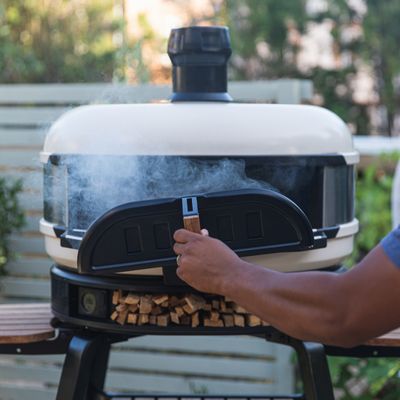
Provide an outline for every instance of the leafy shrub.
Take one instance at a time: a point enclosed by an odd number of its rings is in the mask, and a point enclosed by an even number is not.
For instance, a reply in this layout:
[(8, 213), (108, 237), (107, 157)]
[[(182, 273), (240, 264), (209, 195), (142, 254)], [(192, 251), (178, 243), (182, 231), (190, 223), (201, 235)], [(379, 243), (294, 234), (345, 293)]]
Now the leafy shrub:
[(391, 211), (391, 195), (393, 180), (393, 164), (392, 158), (397, 156), (382, 156), (380, 159), (359, 172), (356, 187), (356, 216), (360, 223), (360, 229), (355, 240), (355, 245), (353, 253), (345, 263), (349, 266), (353, 265), (362, 259), (373, 247), (377, 245), (384, 236), (390, 231), (392, 226)]
[[(391, 193), (393, 181), (393, 171), (394, 161), (398, 159), (397, 154), (383, 156), (374, 163), (359, 172), (357, 184), (356, 205), (356, 215), (360, 222), (360, 230), (355, 241), (355, 248), (352, 256), (347, 260), (346, 265), (353, 265), (366, 255), (391, 229), (392, 225), (391, 216)], [(331, 357), (329, 361), (331, 374), (336, 393), (336, 399), (341, 400), (369, 400), (373, 399), (386, 400), (400, 399), (400, 381), (398, 377), (400, 370), (400, 361), (389, 359), (361, 359), (341, 357)]]
[(24, 215), (20, 207), (17, 196), (22, 189), (22, 185), (20, 181), (9, 183), (4, 178), (0, 178), (0, 273), (4, 273), (4, 266), (9, 259), (11, 258), (12, 254), (9, 247), (9, 236), (16, 230), (21, 228), (24, 224)]

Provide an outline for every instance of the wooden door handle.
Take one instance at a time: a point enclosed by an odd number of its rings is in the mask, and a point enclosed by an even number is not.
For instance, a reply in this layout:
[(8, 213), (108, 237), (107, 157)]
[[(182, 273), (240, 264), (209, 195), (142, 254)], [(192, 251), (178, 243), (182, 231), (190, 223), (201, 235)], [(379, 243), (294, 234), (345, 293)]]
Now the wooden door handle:
[(184, 226), (185, 229), (195, 233), (201, 233), (201, 228), (199, 215), (194, 215), (192, 216), (187, 216), (183, 218)]

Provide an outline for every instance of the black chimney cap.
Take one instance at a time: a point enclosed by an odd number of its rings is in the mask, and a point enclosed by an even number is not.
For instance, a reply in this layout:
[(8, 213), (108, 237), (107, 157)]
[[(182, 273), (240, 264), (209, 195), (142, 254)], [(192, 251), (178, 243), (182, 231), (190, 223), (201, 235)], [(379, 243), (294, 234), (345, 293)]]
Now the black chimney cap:
[(172, 101), (233, 101), (227, 92), (227, 62), (231, 54), (229, 30), (227, 27), (217, 27), (195, 26), (172, 30), (168, 42), (168, 53), (173, 65), (173, 92)]

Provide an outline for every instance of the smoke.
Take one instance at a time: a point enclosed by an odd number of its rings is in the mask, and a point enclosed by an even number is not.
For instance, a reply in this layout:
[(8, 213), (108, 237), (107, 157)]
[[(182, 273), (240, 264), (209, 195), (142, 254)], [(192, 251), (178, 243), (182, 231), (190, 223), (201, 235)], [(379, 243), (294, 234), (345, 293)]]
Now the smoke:
[(75, 156), (65, 159), (65, 164), (68, 170), (68, 180), (66, 190), (68, 194), (68, 219), (67, 223), (70, 228), (79, 228), (84, 229), (99, 216), (111, 208), (124, 203), (137, 201), (193, 195), (200, 195), (205, 193), (249, 188), (266, 189), (273, 189), (268, 183), (252, 179), (246, 176), (244, 160), (221, 159), (210, 161), (189, 159), (184, 157), (160, 156), (136, 156), (132, 157), (104, 156)]

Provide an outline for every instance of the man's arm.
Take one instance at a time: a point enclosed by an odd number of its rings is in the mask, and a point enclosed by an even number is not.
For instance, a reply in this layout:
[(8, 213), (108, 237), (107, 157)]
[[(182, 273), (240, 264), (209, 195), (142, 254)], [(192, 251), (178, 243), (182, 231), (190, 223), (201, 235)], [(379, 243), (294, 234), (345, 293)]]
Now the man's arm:
[(344, 274), (338, 274), (323, 272), (281, 273), (248, 263), (242, 260), (224, 244), (218, 240), (183, 230), (175, 232), (175, 252), (181, 255), (177, 274), (187, 283), (200, 291), (227, 296), (278, 329), (296, 338), (347, 347), (359, 344), (370, 338), (380, 335), (400, 325), (400, 271), (386, 255), (381, 246), (378, 246), (365, 257), (360, 264)]

